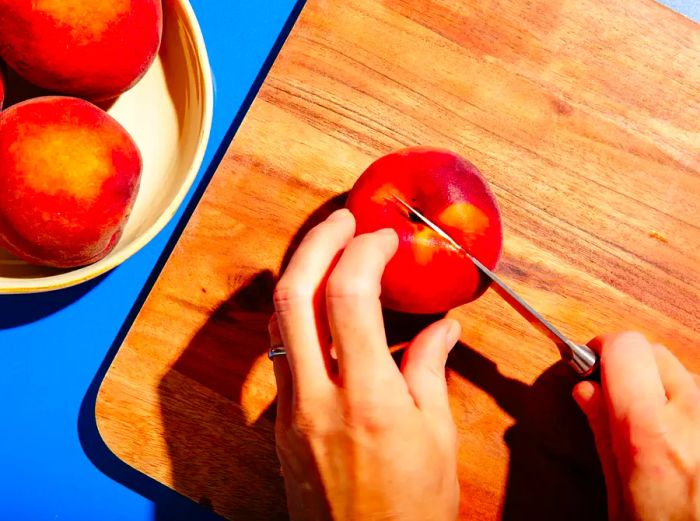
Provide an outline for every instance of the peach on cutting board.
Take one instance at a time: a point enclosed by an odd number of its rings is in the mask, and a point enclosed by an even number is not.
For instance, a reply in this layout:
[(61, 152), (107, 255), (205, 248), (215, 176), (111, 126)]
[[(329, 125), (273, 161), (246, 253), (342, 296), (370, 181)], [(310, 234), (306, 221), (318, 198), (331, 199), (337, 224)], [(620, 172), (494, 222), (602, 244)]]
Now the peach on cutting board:
[(448, 241), (414, 218), (392, 196), (398, 196), (446, 231), (473, 255), (490, 269), (495, 268), (501, 256), (503, 236), (500, 212), (496, 199), (487, 182), (475, 166), (465, 159), (450, 151), (428, 147), (413, 147), (396, 151), (377, 160), (359, 177), (349, 194), (347, 206), (356, 218), (358, 234), (371, 232), (383, 228), (393, 228), (399, 236), (399, 249), (386, 268), (382, 282), (382, 302), (387, 308), (408, 313), (425, 314), (440, 313), (476, 299), (488, 288), (489, 282), (466, 256), (454, 249)]
[(155, 59), (161, 42), (163, 19), (161, 0), (0, 0), (0, 57), (20, 75), (32, 83), (47, 90), (97, 101), (115, 97), (132, 87), (146, 72)]
[(95, 262), (108, 254), (118, 242), (134, 202), (139, 184), (142, 167), (140, 152), (128, 132), (108, 114), (86, 101), (68, 97), (42, 97), (15, 105), (0, 113), (0, 246), (29, 263), (65, 268), (81, 266)]

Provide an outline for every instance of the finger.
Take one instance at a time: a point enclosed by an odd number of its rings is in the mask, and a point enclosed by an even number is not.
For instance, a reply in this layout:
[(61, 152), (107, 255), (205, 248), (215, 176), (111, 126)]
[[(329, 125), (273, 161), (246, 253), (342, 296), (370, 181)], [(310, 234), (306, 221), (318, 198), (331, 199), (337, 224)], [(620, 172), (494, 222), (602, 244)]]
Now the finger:
[(593, 342), (593, 348), (601, 348), (601, 367), (603, 388), (605, 392), (612, 415), (618, 420), (627, 420), (632, 410), (645, 410), (646, 414), (650, 417), (666, 403), (666, 396), (652, 348), (644, 336), (639, 333), (627, 332), (600, 337)]
[(303, 393), (305, 388), (313, 393), (312, 388), (331, 384), (330, 366), (327, 346), (328, 340), (328, 328), (325, 314), (322, 289), (328, 273), (342, 250), (353, 237), (355, 228), (355, 222), (350, 211), (340, 209), (308, 233), (293, 256), (275, 291), (275, 306), (281, 334), (288, 352), (287, 358), (296, 387), (294, 391)]
[(291, 422), (291, 408), (293, 387), (291, 371), (286, 357), (276, 357), (273, 361), (273, 366), (277, 390), (277, 407), (276, 420), (282, 425), (289, 425)]
[(273, 313), (270, 318), (268, 324), (268, 333), (269, 337), (270, 347), (279, 347), (284, 345), (279, 326), (279, 322), (278, 318), (277, 313)]
[(400, 379), (400, 375), (389, 352), (386, 339), (380, 302), (381, 280), (386, 265), (395, 253), (398, 246), (398, 238), (394, 230), (380, 230), (376, 232), (357, 236), (346, 248), (329, 278), (327, 288), (327, 309), (333, 342), (338, 354), (339, 374), (344, 385), (348, 387), (367, 387), (374, 376), (394, 374)]
[[(277, 390), (277, 421), (283, 425), (289, 425), (291, 418), (292, 385), (292, 376), (286, 356), (278, 356), (273, 359), (274, 372)], [(279, 327), (276, 312), (272, 316), (268, 325), (268, 329), (271, 347), (275, 347), (279, 346), (283, 343)]]
[(698, 390), (693, 376), (669, 350), (664, 346), (656, 343), (652, 348), (658, 369), (665, 389), (666, 395), (669, 400), (686, 399), (692, 396), (694, 399), (697, 394)]
[(458, 321), (447, 319), (435, 323), (423, 330), (409, 345), (403, 356), (402, 371), (410, 392), (419, 409), (430, 411), (440, 415), (451, 414), (449, 405), (445, 372), (445, 366), (448, 355), (459, 338), (462, 331)]
[(574, 399), (585, 415), (593, 434), (596, 447), (599, 456), (606, 485), (608, 500), (608, 519), (613, 520), (623, 519), (623, 495), (622, 484), (613, 449), (609, 420), (604, 394), (602, 389), (599, 385), (589, 381), (584, 381), (575, 386), (573, 392)]

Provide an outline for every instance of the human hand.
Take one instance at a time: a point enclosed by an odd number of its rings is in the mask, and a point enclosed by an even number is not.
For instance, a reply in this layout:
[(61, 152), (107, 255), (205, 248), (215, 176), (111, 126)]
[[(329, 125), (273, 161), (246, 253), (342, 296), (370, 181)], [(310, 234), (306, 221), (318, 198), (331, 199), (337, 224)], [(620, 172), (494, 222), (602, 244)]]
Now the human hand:
[(444, 367), (448, 354), (460, 336), (460, 324), (450, 319), (441, 320), (421, 332), (407, 348), (400, 371), (388, 350), (379, 298), (382, 272), (398, 247), (397, 235), (390, 229), (354, 237), (356, 222), (349, 211), (340, 209), (306, 236), (291, 260), (275, 291), (276, 314), (270, 324), (271, 344), (284, 343), (288, 356), (273, 359), (278, 391), (276, 442), (286, 486), (289, 511), (292, 519), (425, 520), (455, 520), (459, 501), (456, 455), (456, 431), (448, 401)]
[(601, 352), (601, 374), (602, 386), (588, 381), (579, 383), (574, 390), (574, 398), (587, 416), (592, 429), (606, 482), (609, 518), (613, 521), (624, 520), (700, 520), (700, 390), (698, 377), (691, 374), (668, 349), (658, 344), (652, 345), (640, 333), (623, 333), (598, 337), (591, 345)]

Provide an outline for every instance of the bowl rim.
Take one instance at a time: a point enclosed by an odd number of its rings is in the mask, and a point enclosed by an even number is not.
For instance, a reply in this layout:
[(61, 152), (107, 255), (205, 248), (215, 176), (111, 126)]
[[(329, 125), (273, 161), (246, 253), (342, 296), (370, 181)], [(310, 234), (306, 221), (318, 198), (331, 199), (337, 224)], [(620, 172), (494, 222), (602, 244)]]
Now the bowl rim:
[[(182, 185), (165, 210), (148, 229), (116, 254), (108, 256), (94, 264), (59, 274), (33, 279), (21, 279), (21, 285), (13, 286), (5, 286), (0, 281), (0, 294), (21, 294), (50, 292), (78, 285), (98, 277), (114, 269), (134, 255), (154, 239), (167, 225), (177, 212), (193, 184), (201, 168), (209, 142), (213, 120), (214, 95), (213, 78), (208, 55), (202, 31), (193, 8), (189, 0), (174, 0), (173, 5), (187, 28), (189, 34), (193, 41), (195, 54), (199, 63), (198, 72), (198, 80), (202, 88), (202, 96), (203, 102), (202, 127), (198, 137), (198, 143), (192, 162)], [(75, 274), (74, 278), (69, 276)]]

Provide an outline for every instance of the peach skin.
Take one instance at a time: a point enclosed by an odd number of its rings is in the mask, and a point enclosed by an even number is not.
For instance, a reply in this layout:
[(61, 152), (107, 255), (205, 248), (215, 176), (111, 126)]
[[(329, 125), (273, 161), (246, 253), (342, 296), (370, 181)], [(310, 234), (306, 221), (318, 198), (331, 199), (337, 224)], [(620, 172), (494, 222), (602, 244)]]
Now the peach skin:
[(390, 196), (395, 194), (411, 204), (450, 234), (471, 253), (490, 269), (494, 269), (500, 258), (502, 247), (502, 229), (500, 212), (495, 198), (479, 171), (467, 160), (449, 151), (425, 147), (414, 147), (397, 151), (375, 161), (362, 175), (351, 190), (347, 203), (357, 222), (357, 234), (366, 233), (389, 227), (399, 234), (399, 249), (387, 266), (382, 283), (382, 302), (388, 308), (403, 312), (426, 314), (443, 312), (478, 298), (490, 284), (467, 257), (455, 251), (449, 243), (421, 222), (417, 221)]
[(94, 101), (113, 98), (131, 88), (146, 72), (156, 57), (162, 37), (163, 15), (161, 0), (0, 0), (0, 56), (20, 75), (32, 83), (49, 91), (81, 97)]
[(2, 110), (3, 106), (5, 90), (4, 85), (4, 80), (2, 68), (2, 66), (0, 63), (0, 110)]
[(84, 100), (62, 97), (42, 97), (15, 105), (0, 113), (0, 246), (29, 263), (65, 268), (90, 264), (106, 256), (118, 242), (134, 202), (139, 184), (142, 167), (141, 155), (134, 141), (124, 128), (105, 112)]

